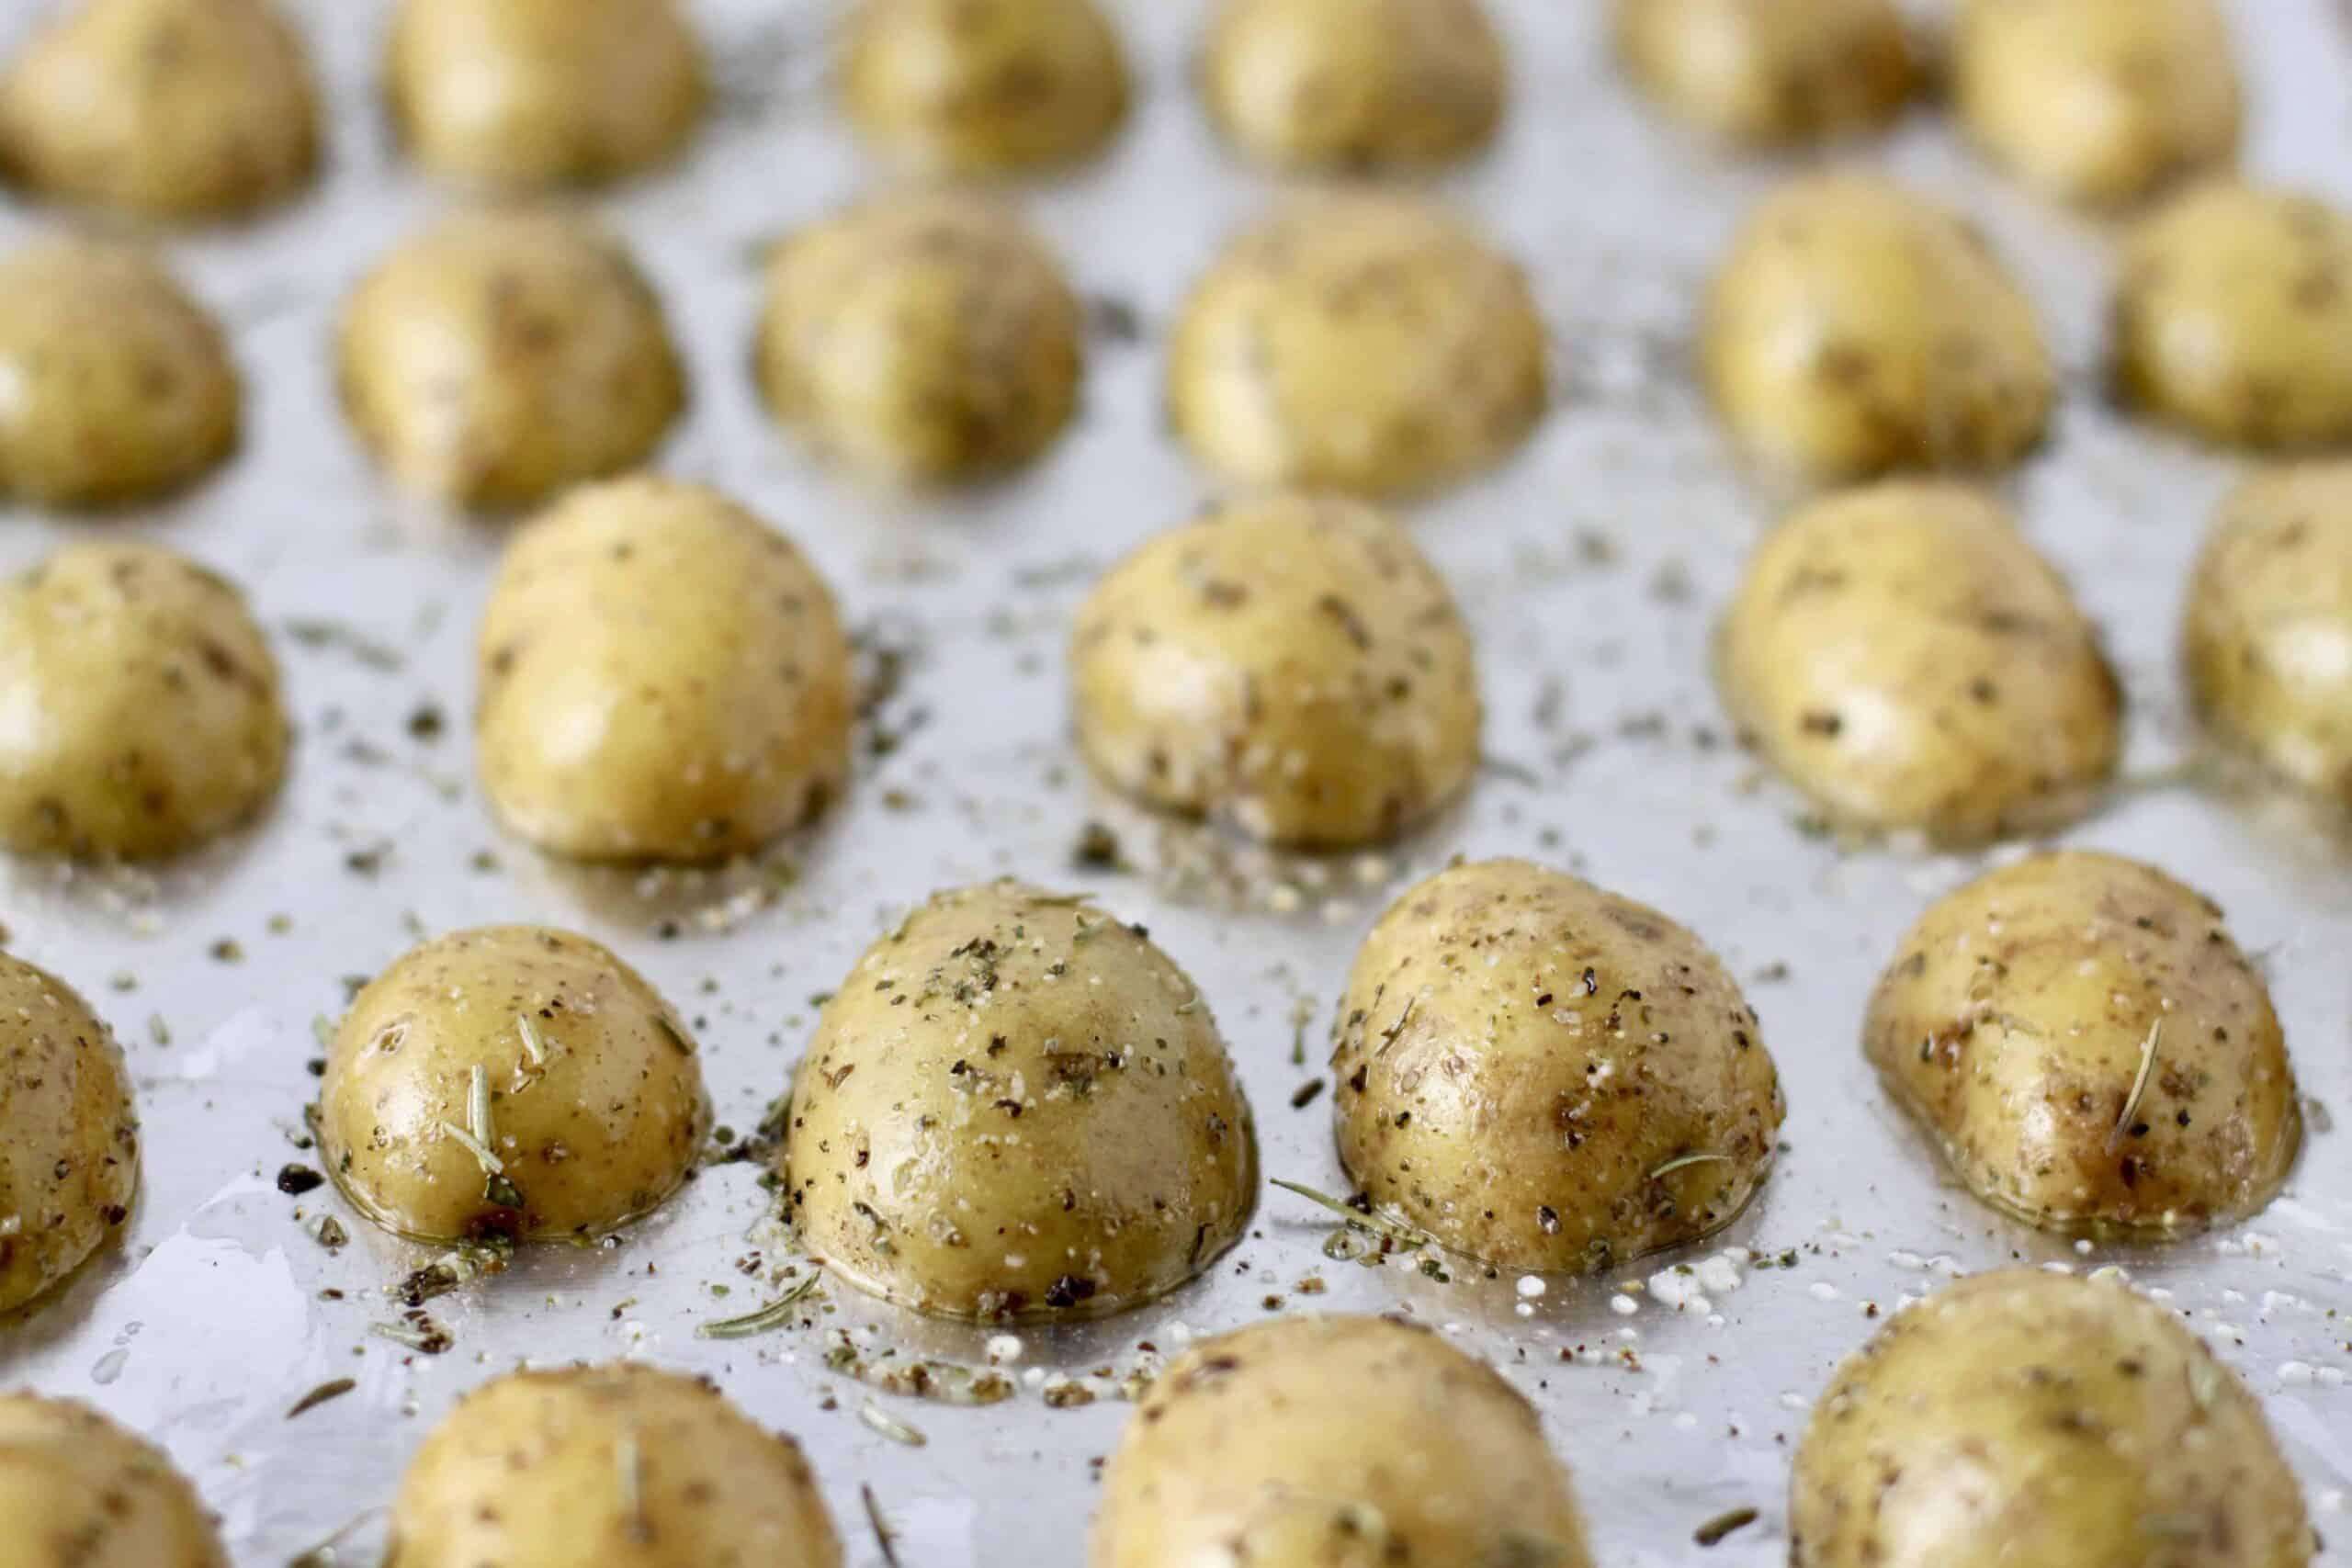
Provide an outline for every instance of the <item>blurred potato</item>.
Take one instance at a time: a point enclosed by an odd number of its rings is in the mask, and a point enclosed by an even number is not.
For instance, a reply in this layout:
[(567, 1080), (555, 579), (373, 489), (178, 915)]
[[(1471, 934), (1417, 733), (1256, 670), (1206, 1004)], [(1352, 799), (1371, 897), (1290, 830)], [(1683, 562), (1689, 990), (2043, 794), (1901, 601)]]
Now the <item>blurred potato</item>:
[(0, 1518), (7, 1522), (0, 1541), (0, 1568), (231, 1568), (215, 1523), (195, 1489), (162, 1450), (84, 1404), (24, 1393), (0, 1394)]
[[(135, 1199), (139, 1163), (139, 1128), (124, 1055), (111, 1032), (77, 993), (52, 974), (0, 953), (0, 1314), (39, 1298), (66, 1280), (117, 1233)], [(8, 1496), (7, 1462), (0, 1458), (0, 1500)], [(5, 1539), (0, 1538), (0, 1563), (9, 1562)], [(15, 1518), (0, 1506), (0, 1518)]]
[(1899, 7), (1890, 0), (1616, 0), (1616, 30), (1620, 51), (1638, 83), (1669, 112), (1726, 141), (1758, 146), (1775, 146), (1858, 134), (1881, 129), (1897, 115), (1917, 90), (1922, 74)]
[(1000, 175), (1068, 163), (1092, 153), (1109, 140), (1125, 116), (1129, 94), (1127, 69), (1117, 36), (1094, 0), (860, 0), (851, 17), (840, 82), (847, 114), (871, 145), (902, 163), (939, 172)]

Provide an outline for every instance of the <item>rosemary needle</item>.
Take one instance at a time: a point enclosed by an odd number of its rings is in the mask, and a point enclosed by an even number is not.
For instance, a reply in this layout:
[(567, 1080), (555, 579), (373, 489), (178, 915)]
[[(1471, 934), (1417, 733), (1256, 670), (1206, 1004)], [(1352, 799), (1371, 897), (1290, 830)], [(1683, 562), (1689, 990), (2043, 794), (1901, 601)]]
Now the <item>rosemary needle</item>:
[(2143, 1044), (2139, 1067), (2121, 1112), (2106, 1143), (2107, 1153), (2114, 1153), (2135, 1121), (2155, 1066), (2165, 1021), (2160, 1015), (2154, 1021)]

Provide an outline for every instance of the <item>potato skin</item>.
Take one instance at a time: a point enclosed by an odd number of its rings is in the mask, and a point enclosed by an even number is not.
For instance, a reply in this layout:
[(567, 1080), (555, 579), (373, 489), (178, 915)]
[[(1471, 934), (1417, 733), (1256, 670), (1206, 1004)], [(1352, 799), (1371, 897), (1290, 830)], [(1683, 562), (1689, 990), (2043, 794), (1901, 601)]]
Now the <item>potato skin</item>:
[(1894, 480), (1819, 501), (1782, 524), (1758, 548), (1718, 633), (1716, 669), (1726, 708), (1767, 759), (1837, 817), (1870, 828), (1922, 829), (1934, 840), (1966, 844), (2060, 826), (2086, 812), (2114, 769), (2121, 742), (2121, 687), (2064, 580), (2027, 542), (2005, 510), (1971, 486), (1939, 480)]
[(1620, 51), (1637, 83), (1671, 112), (1722, 140), (1769, 148), (1849, 136), (1879, 130), (1897, 116), (1917, 89), (1922, 74), (1901, 14), (1892, 0), (1617, 0), (1616, 32)]
[[(66, 983), (33, 965), (0, 953), (0, 1314), (31, 1302), (65, 1279), (97, 1249), (126, 1217), (136, 1194), (139, 1157), (138, 1124), (124, 1055), (109, 1030)], [(6, 1495), (6, 1462), (0, 1460), (0, 1496)]]
[(1212, 1015), (1182, 969), (1142, 935), (1086, 901), (1005, 881), (940, 893), (868, 950), (826, 1005), (793, 1084), (782, 1165), (790, 1214), (809, 1250), (851, 1285), (925, 1313), (967, 1319), (1036, 1320), (1104, 1315), (1139, 1304), (1186, 1282), (1239, 1238), (1253, 1205), (1257, 1171), (1254, 1123)]
[[(532, 1241), (607, 1232), (651, 1212), (691, 1175), (711, 1117), (694, 1042), (677, 1015), (650, 984), (610, 951), (582, 936), (542, 927), (505, 926), (451, 932), (413, 948), (359, 992), (335, 1032), (321, 1089), (316, 1124), (322, 1156), (344, 1192), (371, 1222), (410, 1239), (443, 1244), (496, 1235)], [(492, 1102), (492, 1147), (523, 1205), (493, 1200), (485, 1167), (444, 1124), (469, 1130), (469, 1082), (474, 1066), (485, 1067)], [(519, 1020), (529, 1017), (547, 1057), (534, 1063)]]
[[(1334, 1025), (1335, 1118), (1341, 1162), (1378, 1211), (1400, 1216), (1450, 1248), (1498, 1268), (1587, 1272), (1706, 1235), (1732, 1221), (1758, 1191), (1771, 1161), (1784, 1109), (1774, 1064), (1739, 986), (1698, 939), (1654, 909), (1525, 861), (1497, 860), (1453, 866), (1407, 891), (1382, 918), (1358, 951)], [(1723, 1157), (1653, 1174), (1700, 1153)]]
[(1117, 36), (1093, 0), (863, 0), (851, 19), (841, 77), (845, 110), (871, 144), (905, 164), (939, 173), (1004, 174), (1077, 161), (1099, 150), (1126, 116), (1129, 77)]
[(1482, 715), (1474, 644), (1446, 583), (1400, 525), (1370, 505), (1338, 497), (1289, 494), (1231, 506), (1155, 538), (1104, 576), (1080, 611), (1070, 655), (1078, 739), (1089, 761), (1110, 783), (1164, 809), (1211, 817), (1261, 840), (1336, 848), (1386, 840), (1441, 808), (1464, 787), (1477, 766)]
[(8, 1522), (0, 1538), (0, 1568), (230, 1568), (230, 1560), (200, 1497), (162, 1450), (80, 1402), (18, 1393), (0, 1394), (0, 1517)]
[(200, 565), (156, 546), (108, 542), (72, 545), (0, 587), (0, 705), (17, 716), (0, 736), (0, 840), (15, 851), (143, 860), (177, 853), (243, 822), (273, 797), (284, 774), (289, 738), (277, 664), (239, 590)]
[[(1893, 1099), (1916, 1120), (1970, 1191), (2001, 1212), (2046, 1230), (2168, 1238), (2258, 1213), (2283, 1184), (2300, 1143), (2301, 1118), (2293, 1074), (2266, 982), (2228, 935), (2219, 906), (2154, 869), (2114, 855), (2070, 851), (2032, 856), (1982, 877), (1937, 902), (1906, 934), (1871, 997), (1863, 1045)], [(2130, 1097), (2160, 1019), (2154, 1068), (2135, 1108)]]
[(1975, 228), (1962, 217), (1873, 175), (1838, 174), (1803, 178), (1770, 195), (1747, 221), (1704, 299), (1700, 349), (1703, 379), (1731, 433), (1761, 459), (1824, 480), (1850, 479), (1897, 468), (1986, 469), (2007, 467), (2041, 439), (2055, 391), (2052, 362), (2030, 303)]
[(1510, 1383), (1428, 1329), (1377, 1317), (1287, 1316), (1200, 1341), (1154, 1382), (1111, 1459), (1089, 1559), (1091, 1568), (1174, 1568), (1224, 1562), (1277, 1568), (1374, 1568), (1375, 1564), (1539, 1564), (1588, 1568), (1591, 1562), (1566, 1470), (1546, 1444), (1537, 1412)]
[(1176, 429), (1201, 457), (1233, 479), (1250, 485), (1327, 487), (1376, 497), (1429, 490), (1495, 462), (1524, 438), (1545, 408), (1546, 333), (1521, 271), (1463, 222), (1430, 203), (1385, 195), (1329, 195), (1300, 199), (1237, 240), (1193, 291), (1174, 331), (1168, 361), (1168, 402)]
[(2252, 1395), (2176, 1315), (2125, 1287), (2023, 1268), (1973, 1276), (1903, 1312), (1837, 1371), (1815, 1409), (1793, 1461), (1789, 1519), (1792, 1568), (2067, 1568), (2126, 1563), (2150, 1568), (2301, 1568), (2312, 1559), (2312, 1538), (2297, 1485)]

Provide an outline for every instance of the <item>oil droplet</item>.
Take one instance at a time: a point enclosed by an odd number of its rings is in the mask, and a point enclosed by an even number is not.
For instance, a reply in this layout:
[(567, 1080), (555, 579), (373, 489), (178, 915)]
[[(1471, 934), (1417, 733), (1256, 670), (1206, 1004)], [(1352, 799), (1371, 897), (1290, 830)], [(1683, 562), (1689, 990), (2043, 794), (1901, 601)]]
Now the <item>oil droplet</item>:
[(92, 1369), (92, 1380), (101, 1386), (113, 1384), (120, 1375), (130, 1353), (127, 1348), (119, 1348), (109, 1351), (100, 1358)]

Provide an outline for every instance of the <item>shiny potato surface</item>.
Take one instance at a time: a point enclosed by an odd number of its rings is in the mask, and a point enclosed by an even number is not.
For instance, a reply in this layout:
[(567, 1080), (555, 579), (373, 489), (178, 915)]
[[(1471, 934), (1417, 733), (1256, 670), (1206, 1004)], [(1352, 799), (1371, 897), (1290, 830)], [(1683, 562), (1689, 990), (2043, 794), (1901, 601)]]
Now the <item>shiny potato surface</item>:
[(81, 1403), (14, 1392), (0, 1398), (0, 1568), (229, 1568), (230, 1559), (200, 1497), (163, 1451)]
[[(0, 953), (0, 1314), (23, 1305), (60, 1283), (93, 1254), (126, 1218), (136, 1191), (139, 1150), (137, 1120), (123, 1054), (108, 1029), (69, 986), (38, 967)], [(0, 1498), (6, 1495), (6, 1460), (0, 1456)]]
[(1679, 117), (1725, 141), (1758, 146), (1776, 146), (1849, 136), (1879, 129), (1895, 118), (1917, 89), (1923, 73), (1899, 7), (1890, 0), (1617, 0), (1616, 25), (1619, 49), (1636, 81), (1660, 104)]
[(959, 1318), (1023, 1320), (1108, 1314), (1148, 1301), (1190, 1280), (1238, 1239), (1253, 1205), (1257, 1171), (1254, 1124), (1211, 1012), (1185, 974), (1143, 935), (1086, 900), (1006, 881), (940, 893), (870, 948), (827, 1003), (794, 1081), (782, 1160), (789, 1213), (809, 1250), (853, 1286), (924, 1312)]
[(848, 115), (872, 146), (908, 164), (941, 172), (1010, 173), (1071, 162), (1093, 152), (1108, 141), (1125, 116), (1129, 94), (1127, 69), (1117, 36), (1094, 0), (862, 0), (851, 17), (840, 82)]

